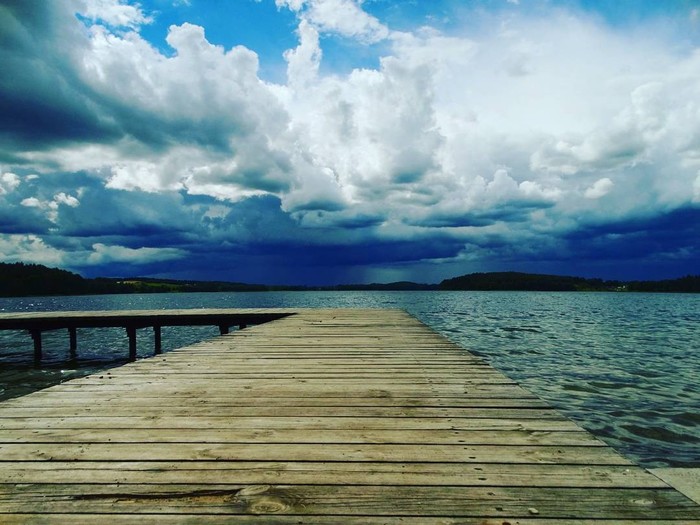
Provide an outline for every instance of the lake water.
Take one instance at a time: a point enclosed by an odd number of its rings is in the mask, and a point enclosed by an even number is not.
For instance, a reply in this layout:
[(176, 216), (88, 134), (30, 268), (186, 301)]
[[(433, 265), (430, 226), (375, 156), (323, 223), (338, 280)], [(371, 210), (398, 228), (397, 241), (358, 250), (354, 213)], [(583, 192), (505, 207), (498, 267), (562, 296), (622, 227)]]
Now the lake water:
[[(104, 310), (221, 307), (388, 307), (405, 309), (440, 333), (483, 358), (627, 456), (645, 466), (700, 466), (700, 295), (670, 294), (503, 292), (264, 292), (246, 293), (168, 294), (6, 299), (0, 299), (0, 311)], [(32, 365), (32, 342), (26, 333), (0, 331), (0, 399), (14, 397), (67, 379), (126, 362), (128, 343), (123, 329), (85, 329), (78, 332), (79, 357), (76, 362), (68, 361), (68, 336), (65, 331), (44, 333), (45, 360), (40, 368)], [(215, 327), (163, 328), (163, 346), (165, 351), (219, 335)], [(146, 358), (152, 350), (152, 330), (138, 331), (139, 354)]]

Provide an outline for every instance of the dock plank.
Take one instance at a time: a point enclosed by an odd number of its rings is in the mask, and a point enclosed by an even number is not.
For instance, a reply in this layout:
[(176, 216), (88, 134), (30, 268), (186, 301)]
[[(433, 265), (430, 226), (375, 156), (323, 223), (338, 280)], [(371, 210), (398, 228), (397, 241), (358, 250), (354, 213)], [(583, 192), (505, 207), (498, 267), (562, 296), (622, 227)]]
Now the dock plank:
[(50, 462), (3, 462), (3, 476), (7, 483), (64, 483), (69, 470), (77, 474), (82, 483), (179, 484), (193, 483), (202, 484), (289, 484), (360, 485), (497, 486), (579, 487), (638, 488), (667, 488), (664, 482), (640, 469), (631, 469), (625, 465), (602, 465), (583, 467), (577, 465), (478, 463), (473, 464), (426, 462), (290, 462), (222, 461), (157, 462), (141, 461), (117, 462), (82, 461), (78, 463), (54, 461)]
[[(0, 523), (11, 525), (22, 523), (90, 524), (107, 520), (115, 524), (249, 523), (282, 524), (358, 523), (415, 524), (633, 524), (700, 523), (700, 506), (602, 443), (479, 358), (454, 345), (402, 311), (349, 309), (276, 310), (279, 319), (0, 403)], [(131, 319), (155, 313), (121, 312)], [(80, 311), (71, 317), (98, 322)], [(266, 309), (245, 312), (263, 318)]]
[(200, 485), (190, 483), (161, 485), (117, 484), (63, 484), (57, 492), (55, 484), (23, 484), (17, 489), (5, 490), (0, 484), (0, 505), (11, 511), (25, 509), (29, 504), (37, 512), (96, 512), (102, 514), (138, 507), (148, 513), (192, 513), (239, 515), (252, 514), (272, 514), (350, 516), (418, 516), (483, 517), (495, 518), (513, 516), (527, 518), (534, 514), (557, 518), (579, 518), (590, 519), (635, 517), (641, 519), (673, 519), (687, 517), (694, 504), (677, 492), (663, 489), (616, 489), (618, 498), (609, 497), (610, 489), (573, 488), (413, 486), (295, 485)]

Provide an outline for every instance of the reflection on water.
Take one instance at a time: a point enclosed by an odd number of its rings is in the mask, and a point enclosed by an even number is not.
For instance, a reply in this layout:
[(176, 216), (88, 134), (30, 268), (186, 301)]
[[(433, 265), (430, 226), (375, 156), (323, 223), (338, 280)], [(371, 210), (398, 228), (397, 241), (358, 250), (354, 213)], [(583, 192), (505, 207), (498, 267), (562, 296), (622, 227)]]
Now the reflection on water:
[[(143, 309), (213, 307), (393, 307), (405, 309), (447, 337), (479, 355), (628, 456), (649, 467), (664, 465), (700, 466), (700, 330), (700, 296), (676, 294), (479, 292), (267, 292), (261, 293), (170, 294), (13, 299), (0, 299), (0, 311)], [(70, 378), (124, 362), (128, 346), (126, 334), (120, 329), (79, 330), (79, 359), (73, 363), (68, 360), (68, 334), (60, 331), (44, 334), (45, 364), (40, 368), (33, 368), (31, 339), (26, 334), (0, 331), (0, 398), (13, 397)], [(164, 327), (163, 346), (165, 351), (218, 335), (215, 327)], [(139, 355), (148, 356), (153, 346), (151, 330), (138, 330)]]

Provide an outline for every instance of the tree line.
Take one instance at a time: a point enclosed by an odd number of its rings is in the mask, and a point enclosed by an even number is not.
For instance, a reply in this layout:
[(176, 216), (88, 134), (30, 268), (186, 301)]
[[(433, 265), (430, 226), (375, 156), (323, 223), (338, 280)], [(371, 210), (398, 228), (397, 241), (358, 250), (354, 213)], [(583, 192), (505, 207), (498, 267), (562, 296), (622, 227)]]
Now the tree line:
[(363, 284), (349, 284), (323, 287), (275, 286), (219, 281), (197, 281), (144, 278), (140, 277), (124, 278), (101, 278), (89, 279), (63, 269), (51, 268), (37, 264), (18, 263), (0, 263), (0, 296), (7, 297), (34, 296), (183, 292), (233, 292), (321, 290), (325, 291), (374, 290), (388, 291), (449, 290), (493, 291), (548, 291), (669, 292), (700, 293), (700, 275), (690, 275), (676, 279), (655, 281), (622, 281), (566, 276), (509, 272), (474, 273), (444, 280), (438, 284), (424, 284), (409, 282)]

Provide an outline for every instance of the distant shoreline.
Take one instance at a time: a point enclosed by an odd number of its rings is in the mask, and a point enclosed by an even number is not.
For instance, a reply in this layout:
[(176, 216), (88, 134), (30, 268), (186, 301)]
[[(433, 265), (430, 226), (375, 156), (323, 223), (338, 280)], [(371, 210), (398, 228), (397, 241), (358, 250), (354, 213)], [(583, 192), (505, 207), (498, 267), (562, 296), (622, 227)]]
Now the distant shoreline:
[(671, 280), (649, 281), (616, 281), (568, 276), (507, 272), (474, 273), (444, 280), (438, 284), (424, 284), (405, 281), (389, 283), (349, 284), (330, 286), (296, 286), (251, 284), (234, 282), (161, 279), (138, 277), (89, 279), (68, 271), (34, 264), (14, 263), (0, 263), (0, 297), (15, 297), (155, 293), (219, 292), (320, 291), (552, 291), (563, 291), (700, 293), (700, 275), (691, 275)]

